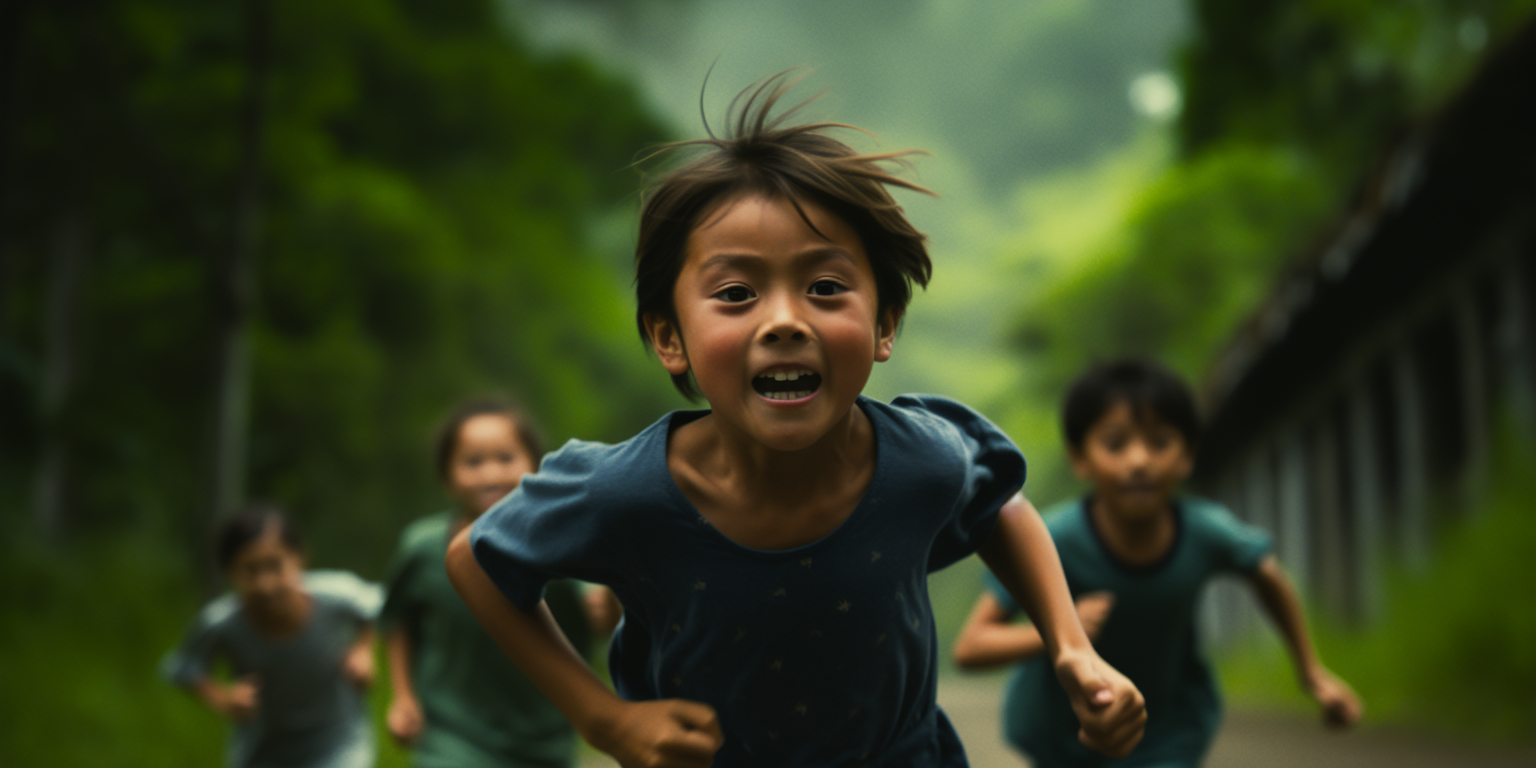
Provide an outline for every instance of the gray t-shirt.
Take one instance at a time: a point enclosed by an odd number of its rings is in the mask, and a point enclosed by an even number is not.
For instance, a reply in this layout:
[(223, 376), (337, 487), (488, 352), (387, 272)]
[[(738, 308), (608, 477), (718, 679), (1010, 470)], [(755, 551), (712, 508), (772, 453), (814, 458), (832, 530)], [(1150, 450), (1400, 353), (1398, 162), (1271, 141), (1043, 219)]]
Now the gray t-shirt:
[(259, 708), (255, 717), (233, 728), (226, 764), (235, 768), (366, 768), (374, 763), (374, 741), (364, 693), (342, 670), (343, 661), (361, 626), (374, 620), (382, 598), (378, 586), (345, 571), (312, 571), (305, 574), (303, 585), (315, 603), (306, 624), (292, 637), (274, 641), (261, 635), (247, 620), (236, 595), (227, 594), (209, 603), (197, 616), (181, 645), (166, 656), (160, 665), (163, 676), (185, 688), (214, 673), (216, 663), (225, 663), (233, 677), (257, 676)]

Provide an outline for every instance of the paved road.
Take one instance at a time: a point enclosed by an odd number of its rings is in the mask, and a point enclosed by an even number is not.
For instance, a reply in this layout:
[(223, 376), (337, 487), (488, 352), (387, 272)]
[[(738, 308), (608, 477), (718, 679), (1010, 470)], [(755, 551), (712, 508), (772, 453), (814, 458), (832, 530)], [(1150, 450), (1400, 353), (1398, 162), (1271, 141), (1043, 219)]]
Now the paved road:
[[(1399, 729), (1369, 726), (1346, 733), (1329, 732), (1317, 720), (1296, 715), (1235, 710), (1228, 711), (1225, 725), (1204, 768), (1536, 768), (1536, 750), (1498, 750), (1474, 747)], [(1004, 677), (998, 674), (978, 677), (958, 676), (942, 680), (938, 700), (957, 727), (973, 768), (1027, 768), (1029, 763), (1003, 743), (998, 725), (998, 709)], [(614, 768), (616, 764), (595, 753), (581, 762), (581, 768)]]

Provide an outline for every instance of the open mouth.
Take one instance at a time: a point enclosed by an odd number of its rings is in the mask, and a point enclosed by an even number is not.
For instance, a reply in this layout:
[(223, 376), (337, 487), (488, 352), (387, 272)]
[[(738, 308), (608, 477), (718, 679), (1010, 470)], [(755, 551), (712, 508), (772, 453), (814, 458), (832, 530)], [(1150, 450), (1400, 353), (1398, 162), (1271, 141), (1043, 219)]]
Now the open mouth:
[(753, 388), (761, 395), (772, 400), (795, 400), (808, 397), (818, 389), (821, 383), (820, 375), (811, 371), (803, 370), (780, 370), (768, 372), (755, 377), (752, 383)]

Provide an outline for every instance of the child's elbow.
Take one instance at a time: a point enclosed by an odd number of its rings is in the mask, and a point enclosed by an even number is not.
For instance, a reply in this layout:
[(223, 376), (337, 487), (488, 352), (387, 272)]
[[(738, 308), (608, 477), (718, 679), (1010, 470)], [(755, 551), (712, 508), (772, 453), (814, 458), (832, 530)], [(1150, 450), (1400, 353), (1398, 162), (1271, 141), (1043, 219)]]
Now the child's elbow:
[(978, 652), (973, 643), (962, 637), (955, 645), (952, 652), (953, 661), (959, 669), (966, 671), (977, 671), (993, 665), (987, 663), (986, 659)]

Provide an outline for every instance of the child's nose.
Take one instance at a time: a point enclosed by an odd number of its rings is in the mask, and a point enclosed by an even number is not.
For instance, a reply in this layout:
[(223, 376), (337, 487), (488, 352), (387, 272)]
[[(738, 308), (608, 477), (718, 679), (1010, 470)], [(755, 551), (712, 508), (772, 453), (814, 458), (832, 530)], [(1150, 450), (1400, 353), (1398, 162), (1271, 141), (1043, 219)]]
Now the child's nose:
[(785, 339), (802, 340), (806, 337), (808, 328), (798, 309), (797, 303), (792, 297), (782, 296), (770, 299), (767, 303), (767, 319), (762, 329), (762, 341), (772, 343)]

